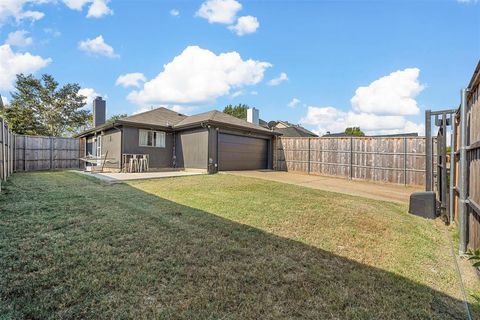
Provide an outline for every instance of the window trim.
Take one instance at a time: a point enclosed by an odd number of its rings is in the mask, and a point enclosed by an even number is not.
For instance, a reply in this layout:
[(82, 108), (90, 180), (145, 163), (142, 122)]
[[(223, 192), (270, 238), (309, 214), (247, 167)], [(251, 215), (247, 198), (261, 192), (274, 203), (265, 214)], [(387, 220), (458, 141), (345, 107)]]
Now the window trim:
[[(139, 147), (156, 148), (166, 148), (166, 132), (162, 131), (155, 130), (141, 129), (137, 129), (139, 130), (138, 139), (138, 143)], [(154, 145), (142, 144), (141, 142), (141, 138), (140, 138), (142, 130), (148, 134), (152, 133), (152, 144)], [(158, 138), (159, 133), (162, 137), (163, 135), (163, 145), (159, 146), (157, 146), (155, 142), (156, 142), (153, 138), (153, 136), (156, 134)], [(147, 144), (148, 142), (148, 137), (147, 139)]]

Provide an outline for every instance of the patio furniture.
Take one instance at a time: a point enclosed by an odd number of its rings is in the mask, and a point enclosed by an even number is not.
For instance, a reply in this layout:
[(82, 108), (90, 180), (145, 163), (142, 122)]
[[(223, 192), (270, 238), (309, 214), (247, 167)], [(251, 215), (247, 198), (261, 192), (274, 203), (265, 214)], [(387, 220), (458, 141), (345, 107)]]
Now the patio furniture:
[(141, 172), (145, 172), (148, 171), (149, 167), (149, 159), (148, 154), (123, 154), (122, 157), (122, 161), (123, 165), (122, 172), (131, 173)]

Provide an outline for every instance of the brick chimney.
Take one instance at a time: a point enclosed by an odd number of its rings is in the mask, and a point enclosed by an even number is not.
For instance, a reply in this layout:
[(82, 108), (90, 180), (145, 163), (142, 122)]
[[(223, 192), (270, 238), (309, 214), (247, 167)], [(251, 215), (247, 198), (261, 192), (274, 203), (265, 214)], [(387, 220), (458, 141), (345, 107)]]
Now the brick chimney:
[(97, 96), (93, 101), (93, 121), (94, 127), (96, 127), (102, 125), (106, 122), (106, 101), (101, 98), (103, 97)]

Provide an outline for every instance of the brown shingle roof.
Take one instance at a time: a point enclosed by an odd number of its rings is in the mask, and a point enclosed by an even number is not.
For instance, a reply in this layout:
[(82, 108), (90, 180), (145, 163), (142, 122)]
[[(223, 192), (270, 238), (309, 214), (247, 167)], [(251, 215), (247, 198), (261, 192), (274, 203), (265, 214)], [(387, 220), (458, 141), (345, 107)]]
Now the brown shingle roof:
[(269, 133), (273, 132), (261, 126), (253, 124), (244, 120), (235, 117), (216, 110), (207, 112), (187, 117), (183, 120), (175, 125), (174, 128), (179, 128), (186, 127), (204, 122), (213, 122), (219, 124), (223, 124), (227, 126), (231, 126), (254, 130)]
[(163, 107), (155, 109), (145, 112), (133, 115), (119, 120), (118, 122), (121, 123), (144, 124), (151, 125), (168, 127), (173, 126), (184, 120), (187, 116)]
[[(203, 122), (210, 123), (243, 129), (247, 129), (259, 132), (274, 134), (279, 134), (272, 131), (261, 126), (250, 123), (245, 120), (240, 119), (216, 110), (203, 113), (191, 116), (186, 116), (166, 108), (162, 107), (156, 109), (134, 115), (115, 121), (115, 124), (126, 125), (147, 125), (163, 127), (170, 127), (174, 129), (180, 129), (199, 125)], [(102, 130), (108, 127), (113, 127), (112, 123), (106, 124), (88, 130), (78, 135), (79, 137), (95, 131)]]

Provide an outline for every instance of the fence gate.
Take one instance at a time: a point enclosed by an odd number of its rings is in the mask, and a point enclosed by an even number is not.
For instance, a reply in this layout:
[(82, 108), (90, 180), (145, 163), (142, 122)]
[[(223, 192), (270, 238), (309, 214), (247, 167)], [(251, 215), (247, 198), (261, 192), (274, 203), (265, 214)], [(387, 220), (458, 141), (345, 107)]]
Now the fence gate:
[[(438, 199), (438, 208), (442, 217), (447, 221), (451, 222), (453, 210), (450, 205), (454, 192), (451, 183), (453, 180), (449, 177), (455, 172), (452, 160), (448, 163), (449, 156), (447, 150), (447, 136), (448, 134), (447, 127), (451, 127), (453, 132), (453, 127), (457, 110), (451, 109), (432, 112), (426, 109), (425, 115), (427, 152), (426, 171), (426, 178), (425, 187), (426, 191), (436, 191)], [(438, 130), (436, 138), (432, 138), (432, 116), (434, 116), (434, 125)]]

